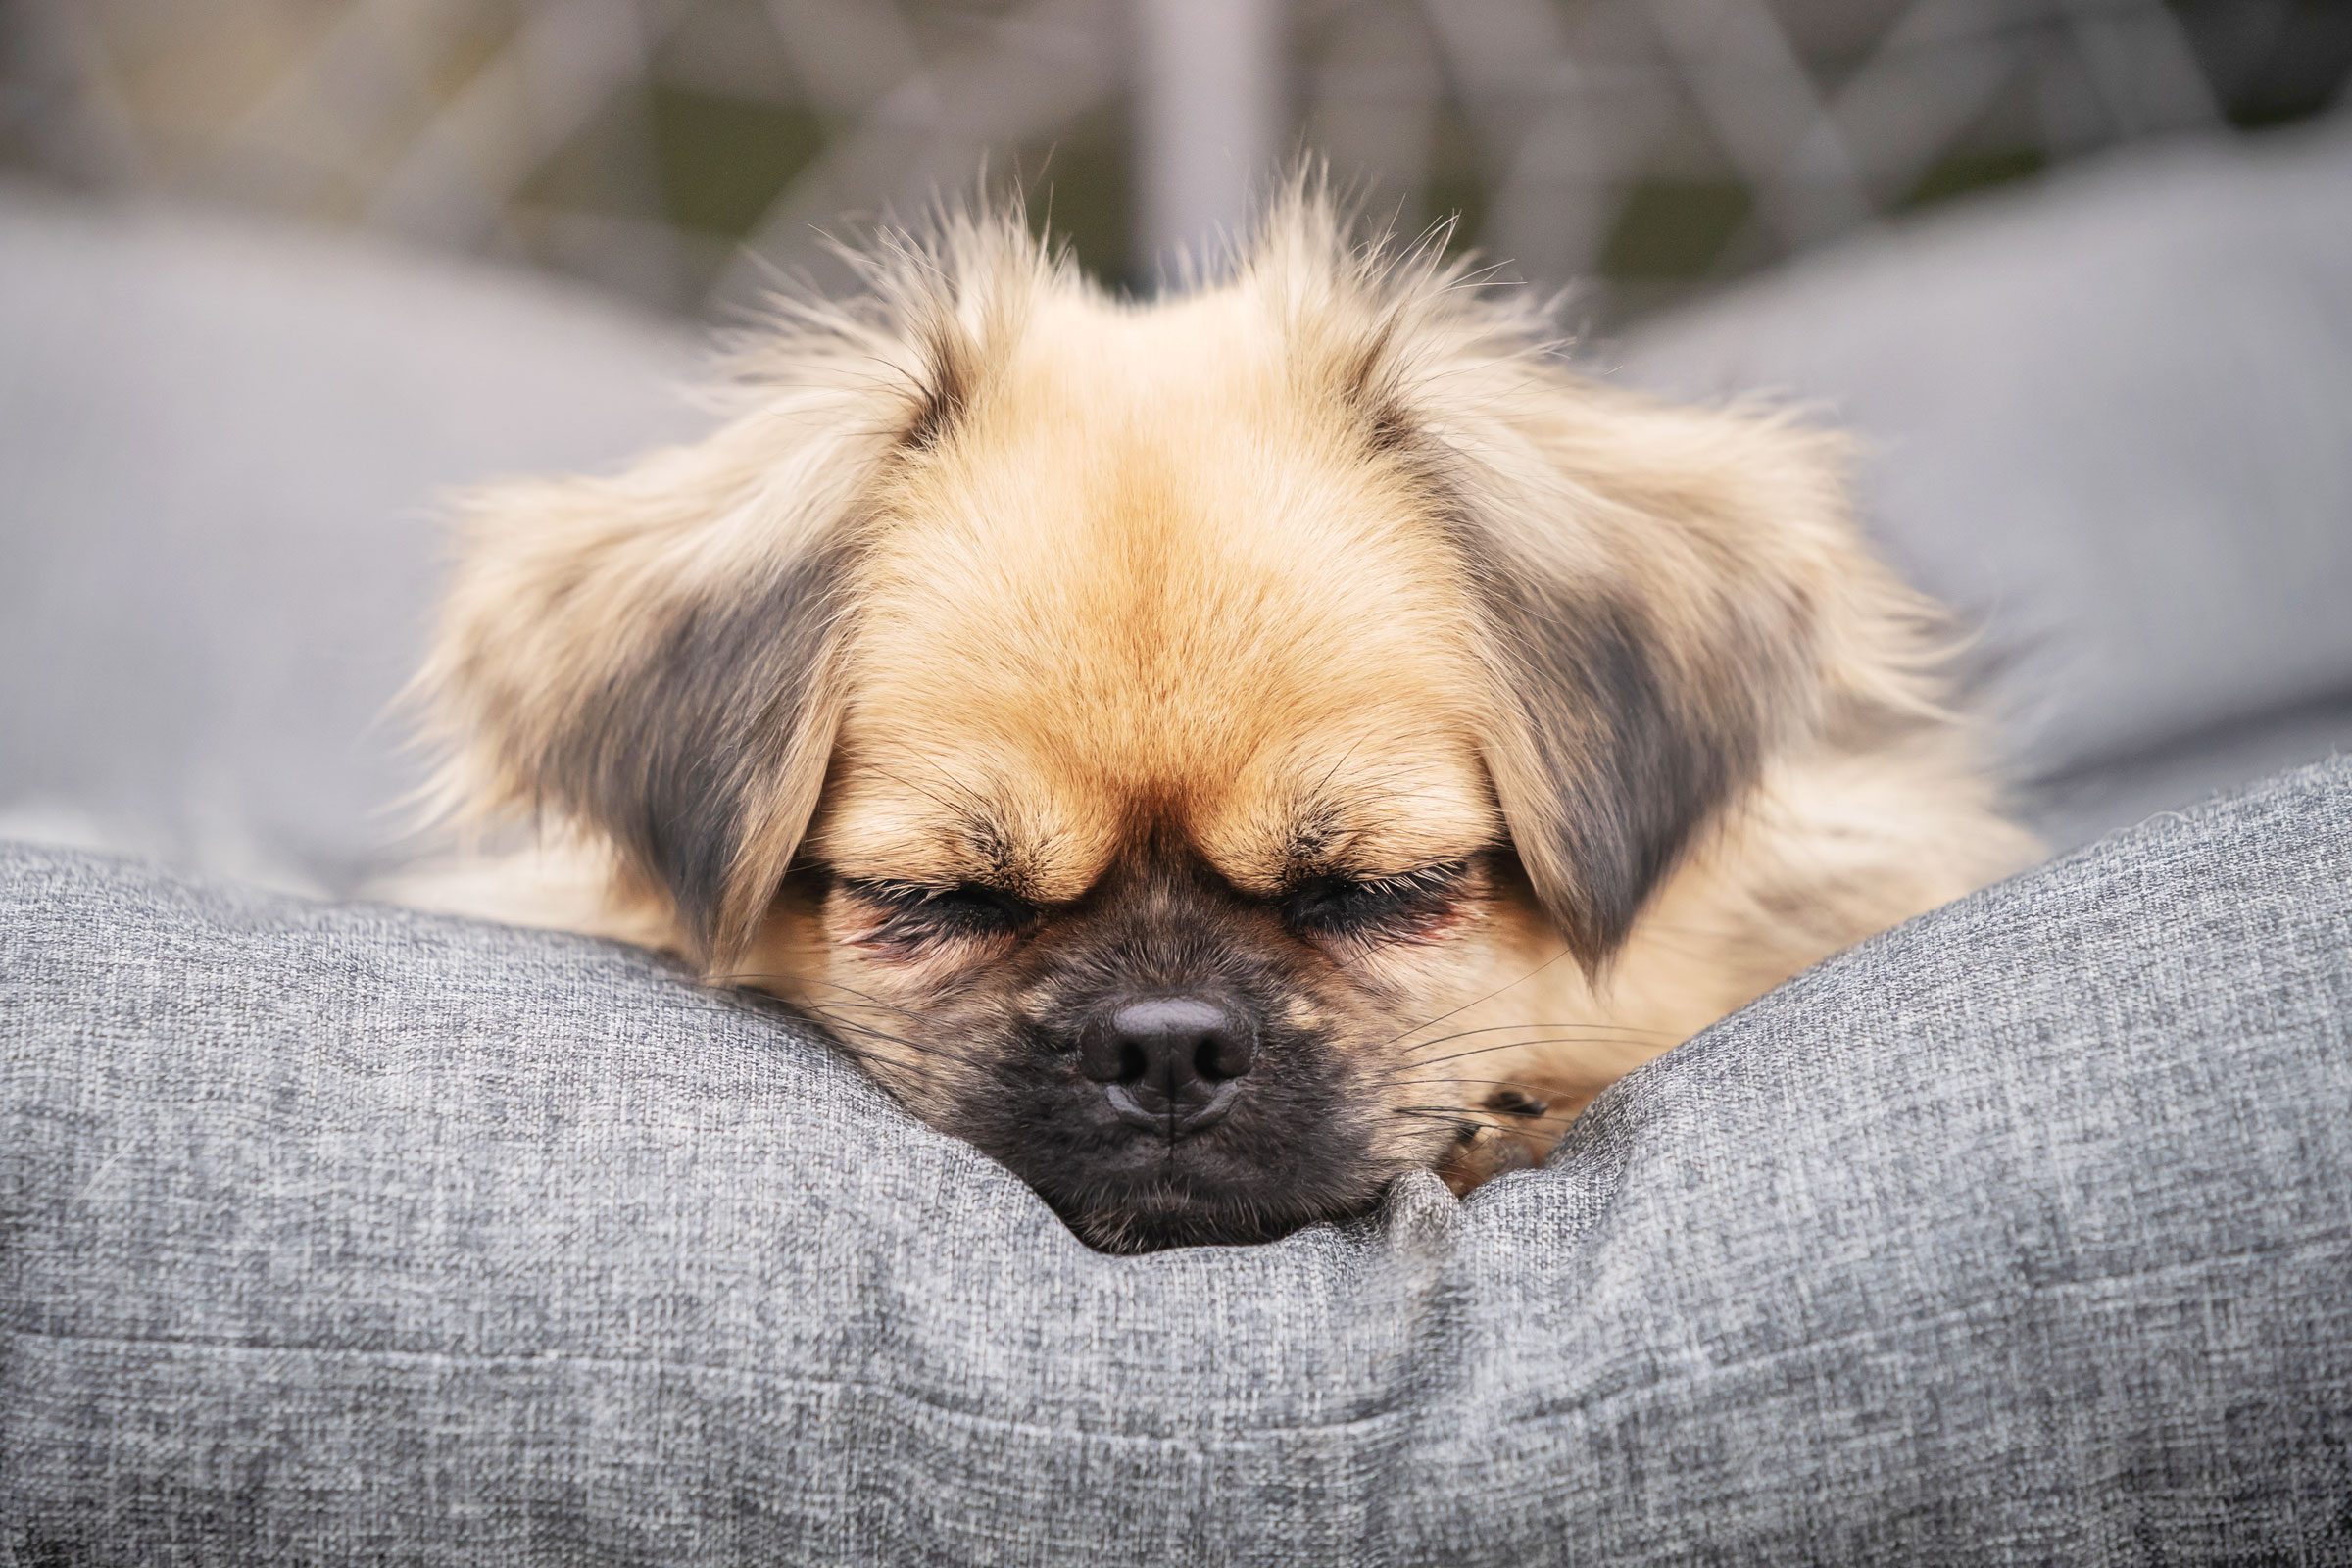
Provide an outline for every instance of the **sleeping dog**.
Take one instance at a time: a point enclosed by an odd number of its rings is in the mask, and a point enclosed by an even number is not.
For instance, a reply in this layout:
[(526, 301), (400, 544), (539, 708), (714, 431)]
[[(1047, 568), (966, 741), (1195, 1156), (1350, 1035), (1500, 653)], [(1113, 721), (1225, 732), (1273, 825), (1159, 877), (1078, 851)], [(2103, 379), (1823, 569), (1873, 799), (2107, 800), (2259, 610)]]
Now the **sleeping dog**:
[(1086, 1239), (1108, 1250), (1261, 1239), (1362, 1208), (1399, 1172), (1433, 1167), (1459, 1191), (1540, 1156), (1600, 1087), (1822, 956), (1999, 875), (2028, 856), (1938, 686), (1934, 615), (1868, 552), (1847, 516), (1838, 440), (1771, 413), (1674, 408), (1580, 377), (1552, 355), (1547, 315), (1521, 292), (1477, 287), (1430, 247), (1359, 242), (1329, 199), (1295, 185), (1220, 277), (1148, 305), (1106, 296), (1011, 215), (955, 217), (874, 247), (858, 299), (792, 304), (744, 359), (723, 428), (612, 476), (509, 484), (473, 498), (422, 691), (448, 759), (440, 793), (462, 814), (536, 816), (540, 848), (463, 868), (422, 901), (630, 939), (682, 955), (711, 979), (788, 998), (916, 1116), (975, 1144), (1027, 1180)]

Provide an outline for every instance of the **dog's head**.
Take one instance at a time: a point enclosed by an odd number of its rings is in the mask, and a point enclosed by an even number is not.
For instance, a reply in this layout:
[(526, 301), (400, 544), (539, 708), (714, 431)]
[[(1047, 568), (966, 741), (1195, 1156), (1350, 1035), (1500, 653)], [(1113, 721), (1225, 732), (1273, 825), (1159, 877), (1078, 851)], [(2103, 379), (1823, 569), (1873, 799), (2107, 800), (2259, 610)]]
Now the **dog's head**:
[(1427, 256), (1352, 248), (1327, 204), (1298, 194), (1224, 281), (1149, 307), (1105, 299), (1007, 223), (963, 221), (877, 266), (866, 300), (802, 313), (754, 365), (738, 416), (705, 445), (658, 456), (617, 478), (508, 487), (478, 504), (430, 676), (460, 745), (456, 787), (472, 801), (551, 808), (613, 849), (624, 890), (657, 903), (711, 976), (771, 988), (809, 1008), (909, 1109), (1003, 1159), (1090, 1238), (1109, 1247), (1263, 1237), (1361, 1206), (1399, 1170), (1442, 1164), (1492, 1120), (1488, 1085), (1433, 1064), (1432, 1047), (1496, 1014), (1494, 997), (1564, 954), (1567, 972), (1599, 973), (1683, 852), (1784, 744), (1840, 707), (1882, 699), (1895, 598), (1849, 541), (1823, 439), (1769, 419), (1670, 410), (1575, 379), (1544, 352), (1540, 313), (1479, 292)]

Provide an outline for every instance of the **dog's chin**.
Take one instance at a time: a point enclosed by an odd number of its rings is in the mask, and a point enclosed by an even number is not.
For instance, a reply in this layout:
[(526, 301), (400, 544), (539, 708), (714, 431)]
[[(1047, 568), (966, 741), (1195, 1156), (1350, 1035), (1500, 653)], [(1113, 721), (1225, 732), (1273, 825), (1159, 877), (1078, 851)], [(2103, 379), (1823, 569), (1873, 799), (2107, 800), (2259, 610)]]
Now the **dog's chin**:
[(1102, 1251), (1140, 1252), (1186, 1246), (1238, 1245), (1273, 1241), (1311, 1224), (1349, 1217), (1370, 1208), (1400, 1166), (1374, 1151), (1364, 1124), (1370, 1118), (1344, 1090), (1334, 1058), (1295, 1048), (1280, 1066), (1268, 1067), (1241, 1106), (1212, 1126), (1172, 1137), (1129, 1124), (1113, 1112), (1101, 1087), (1045, 1064), (1032, 1074), (1007, 1067), (989, 1094), (952, 1107), (935, 1106), (934, 1124), (973, 1142), (1035, 1190), (1079, 1238)]
[(1254, 1200), (1248, 1194), (1207, 1192), (1173, 1182), (1159, 1186), (1139, 1186), (1114, 1195), (1096, 1195), (1085, 1200), (1055, 1202), (1056, 1211), (1073, 1233), (1095, 1250), (1109, 1253), (1136, 1254), (1182, 1247), (1236, 1246), (1274, 1241), (1316, 1222), (1346, 1218), (1365, 1204), (1317, 1213)]
[(1201, 1150), (1185, 1149), (1180, 1143), (1116, 1162), (1115, 1172), (1097, 1169), (1084, 1174), (1021, 1172), (1077, 1237), (1101, 1251), (1135, 1254), (1179, 1247), (1247, 1245), (1274, 1241), (1312, 1224), (1348, 1219), (1371, 1208), (1395, 1171), (1373, 1169), (1368, 1161), (1338, 1160), (1303, 1181), (1296, 1170), (1277, 1180)]

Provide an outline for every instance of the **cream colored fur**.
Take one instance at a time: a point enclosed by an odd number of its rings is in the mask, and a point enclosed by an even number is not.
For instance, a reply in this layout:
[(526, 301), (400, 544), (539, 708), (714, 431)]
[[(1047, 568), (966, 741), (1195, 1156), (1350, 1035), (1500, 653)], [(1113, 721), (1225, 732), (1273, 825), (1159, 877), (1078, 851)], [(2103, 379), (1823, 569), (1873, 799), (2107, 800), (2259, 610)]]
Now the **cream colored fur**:
[[(1966, 726), (1942, 711), (1932, 613), (1870, 556), (1846, 513), (1840, 442), (1773, 412), (1670, 408), (1575, 375), (1548, 352), (1543, 314), (1422, 252), (1357, 247), (1327, 202), (1296, 190), (1226, 278), (1152, 305), (1111, 299), (1028, 239), (1017, 219), (953, 221), (935, 242), (885, 247), (862, 304), (798, 308), (751, 357), (719, 432), (612, 477), (507, 486), (474, 499), (424, 690), (450, 760), (441, 796), (466, 821), (533, 818), (555, 849), (407, 885), (413, 901), (644, 941), (817, 1009), (885, 1085), (949, 1128), (965, 1081), (915, 1047), (925, 1019), (1005, 958), (986, 945), (877, 952), (858, 882), (1001, 885), (1055, 919), (1145, 842), (1181, 844), (1242, 896), (1276, 900), (1307, 853), (1366, 877), (1471, 859), (1459, 907), (1424, 938), (1337, 952), (1296, 1014), (1375, 1062), (1361, 1089), (1399, 1105), (1376, 1152), (1389, 1166), (1438, 1165), (1462, 1186), (1543, 1149), (1601, 1086), (1822, 956), (2017, 867), (2033, 847), (2001, 814)], [(615, 693), (673, 689), (642, 671), (681, 635), (823, 548), (840, 556), (789, 692), (749, 691), (717, 729), (650, 743), (709, 748), (731, 798), (721, 889), (696, 913), (659, 850), (603, 818), (634, 763), (596, 748)], [(1680, 729), (1721, 746), (1737, 782), (1694, 822), (1619, 931), (1624, 890), (1576, 847), (1611, 842), (1608, 750), (1637, 716), (1601, 710), (1527, 718), (1525, 624), (1498, 620), (1486, 588), (1504, 574), (1560, 586), (1560, 605), (1615, 605), (1644, 630), (1641, 671)], [(1516, 1117), (1488, 1107), (1499, 1085), (1544, 1102)], [(1411, 1107), (1457, 1106), (1469, 1145)]]

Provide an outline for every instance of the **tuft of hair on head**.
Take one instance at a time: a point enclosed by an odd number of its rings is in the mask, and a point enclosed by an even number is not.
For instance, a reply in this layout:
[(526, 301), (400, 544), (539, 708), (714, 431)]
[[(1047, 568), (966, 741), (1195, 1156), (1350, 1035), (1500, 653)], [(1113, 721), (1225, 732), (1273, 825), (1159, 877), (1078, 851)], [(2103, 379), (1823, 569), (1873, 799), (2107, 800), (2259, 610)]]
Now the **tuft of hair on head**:
[(910, 224), (886, 219), (865, 234), (827, 239), (825, 248), (844, 268), (854, 284), (846, 293), (828, 294), (804, 281), (783, 286), (754, 313), (750, 326), (730, 335), (721, 407), (765, 407), (775, 395), (821, 383), (880, 399), (890, 414), (889, 433), (903, 447), (935, 446), (981, 389), (979, 385), (1041, 295), (1086, 287), (1065, 248), (1031, 230), (1025, 197), (1017, 188), (965, 201), (941, 199)]
[(442, 760), (425, 802), (439, 818), (469, 828), (519, 816), (606, 849), (625, 886), (673, 906), (680, 946), (709, 968), (732, 964), (749, 945), (792, 863), (815, 808), (841, 710), (841, 641), (876, 504), (904, 455), (942, 444), (988, 387), (991, 369), (1039, 297), (1083, 285), (1067, 261), (1031, 234), (1019, 200), (936, 208), (920, 225), (888, 225), (843, 251), (860, 283), (846, 299), (786, 293), (733, 349), (728, 376), (711, 397), (723, 422), (701, 442), (652, 453), (616, 474), (492, 484), (459, 500), (454, 563), (426, 662), (409, 696)]
[(1563, 295), (1544, 296), (1506, 277), (1504, 266), (1484, 264), (1474, 251), (1452, 251), (1458, 220), (1450, 216), (1409, 235), (1372, 217), (1361, 194), (1337, 187), (1323, 165), (1304, 163), (1274, 189), (1255, 231), (1235, 257), (1242, 283), (1268, 300), (1307, 380), (1300, 390), (1335, 399), (1359, 415), (1366, 430), (1387, 446), (1403, 448), (1429, 411), (1416, 410), (1409, 395), (1425, 377), (1463, 361), (1492, 365), (1549, 363), (1568, 341), (1558, 322)]

